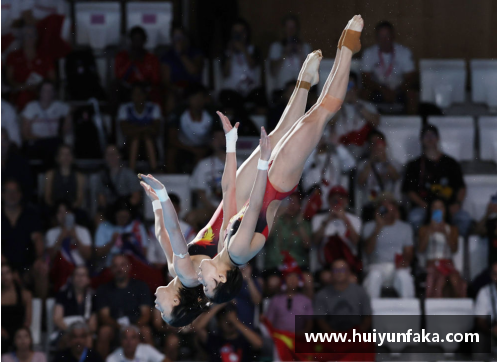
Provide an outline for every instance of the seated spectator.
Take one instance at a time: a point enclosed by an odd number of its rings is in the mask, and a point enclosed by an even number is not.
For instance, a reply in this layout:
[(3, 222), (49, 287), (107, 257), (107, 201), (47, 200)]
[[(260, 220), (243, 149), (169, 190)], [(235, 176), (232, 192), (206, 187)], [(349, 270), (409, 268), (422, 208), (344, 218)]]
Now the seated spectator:
[[(3, 354), (1, 360), (3, 362), (45, 362), (47, 361), (45, 353), (33, 350), (33, 340), (29, 326), (23, 326), (16, 330), (13, 336), (13, 343), (14, 351), (11, 353)], [(3, 335), (2, 338), (2, 349), (6, 348), (3, 343)]]
[(350, 330), (355, 328), (357, 332), (368, 332), (371, 328), (371, 316), (372, 312), (371, 307), (370, 300), (364, 289), (357, 284), (352, 282), (351, 274), (349, 266), (345, 260), (340, 259), (333, 262), (331, 266), (332, 276), (332, 283), (319, 291), (314, 298), (314, 314), (321, 317), (316, 320), (318, 326), (321, 332), (326, 333), (336, 332)]
[(40, 216), (36, 209), (28, 204), (23, 203), (23, 195), (19, 184), (14, 180), (7, 180), (3, 183), (2, 198), (2, 239), (1, 244), (2, 250), (2, 254), (6, 257), (14, 271), (18, 272), (24, 284), (33, 289), (36, 297), (45, 298), (48, 291), (48, 266), (43, 258), (44, 250), (44, 244), (42, 232), (42, 228)]
[(115, 145), (108, 145), (106, 149), (105, 158), (105, 168), (99, 174), (96, 188), (98, 196), (98, 204), (100, 208), (104, 210), (113, 205), (120, 198), (126, 198), (132, 207), (137, 207), (141, 201), (142, 197), (141, 191), (141, 187), (136, 176), (133, 171), (121, 164), (121, 156), (119, 151)]
[[(148, 233), (148, 237), (147, 250), (146, 254), (148, 262), (158, 268), (164, 268), (167, 264), (167, 260), (164, 252), (159, 242), (156, 238), (155, 234), (155, 226), (154, 224), (149, 227)], [(187, 223), (181, 219), (179, 219), (179, 222), (181, 230), (185, 239), (189, 243), (196, 235), (194, 229)], [(172, 204), (173, 205), (177, 215), (181, 215), (180, 199), (177, 195), (173, 193), (169, 193), (169, 197)]]
[(466, 283), (455, 268), (453, 264), (452, 256), (458, 249), (458, 232), (457, 228), (448, 224), (445, 203), (441, 200), (437, 199), (430, 204), (427, 224), (420, 228), (418, 236), (418, 251), (425, 254), (427, 272), (426, 289), (426, 298), (443, 298), (443, 291), (449, 283), (452, 289), (452, 296), (458, 298), (466, 298)]
[(422, 128), (420, 136), (423, 151), (421, 156), (414, 160), (410, 161), (406, 167), (406, 172), (403, 180), (402, 191), (411, 201), (412, 208), (408, 215), (408, 220), (416, 232), (425, 220), (427, 209), (431, 200), (437, 197), (445, 200), (449, 216), (452, 224), (458, 227), (460, 235), (466, 236), (469, 230), (472, 221), (470, 216), (462, 207), (466, 194), (466, 187), (460, 165), (456, 160), (441, 152), (439, 148), (439, 130), (433, 125), (427, 125)]
[(262, 292), (263, 280), (252, 275), (253, 268), (251, 264), (247, 264), (242, 270), (241, 268), (243, 280), (241, 291), (234, 300), (236, 307), (236, 311), (239, 322), (240, 321), (244, 324), (255, 329), (254, 320), (255, 322), (255, 307), (260, 305), (262, 301)]
[[(310, 224), (304, 220), (301, 210), (301, 199), (298, 193), (290, 195), (285, 205), (280, 208), (280, 215), (276, 219), (271, 232), (267, 241), (270, 247), (266, 248), (265, 259), (265, 274), (268, 276), (275, 274), (275, 278), (279, 279), (279, 284), (281, 284), (281, 273), (279, 269), (285, 260), (284, 253), (288, 253), (304, 273), (309, 270), (309, 252), (312, 236)], [(312, 290), (311, 286), (307, 284), (307, 295), (311, 294)], [(268, 284), (268, 289), (275, 289), (272, 287), (270, 288), (269, 284), (276, 284), (272, 282)], [(308, 273), (308, 278), (311, 278)]]
[(412, 53), (410, 49), (395, 42), (395, 30), (393, 25), (387, 21), (381, 21), (375, 28), (376, 44), (364, 50), (361, 61), (361, 67), (365, 96), (365, 98), (377, 103), (400, 103), (404, 104), (406, 113), (411, 114), (416, 114), (418, 110), (417, 75)]
[[(474, 313), (476, 317), (476, 326), (477, 330), (480, 334), (479, 343), (481, 343), (483, 348), (489, 345), (486, 339), (488, 335), (491, 339), (491, 346), (496, 345), (497, 337), (497, 266), (496, 262), (491, 267), (490, 271), (491, 279), (491, 283), (483, 287), (480, 291), (476, 299), (475, 304)], [(475, 343), (473, 352), (480, 346)], [(488, 318), (492, 318), (489, 321)]]
[(67, 331), (68, 337), (68, 349), (62, 351), (55, 356), (54, 362), (78, 362), (82, 361), (91, 362), (101, 362), (103, 361), (99, 354), (92, 349), (89, 343), (91, 340), (91, 332), (88, 326), (85, 323), (81, 322), (75, 322), (70, 325)]
[[(163, 338), (163, 349), (162, 351), (167, 358), (172, 361), (176, 361), (179, 360), (179, 356), (181, 348), (182, 348), (181, 344), (184, 339), (184, 337), (193, 335), (187, 335), (187, 332), (183, 329), (172, 327), (163, 320), (161, 316), (161, 312), (156, 307), (153, 311), (153, 323), (152, 323), (156, 333), (161, 335)], [(182, 337), (179, 335), (183, 333)], [(183, 358), (185, 355), (183, 352)]]
[(340, 143), (346, 146), (356, 158), (360, 158), (365, 150), (369, 135), (372, 130), (378, 127), (380, 119), (377, 108), (372, 103), (359, 99), (358, 78), (356, 74), (352, 72), (349, 75), (349, 80), (346, 95), (341, 110), (334, 115), (331, 128), (339, 139)]
[(44, 80), (39, 87), (39, 98), (27, 104), (21, 113), (22, 129), (22, 133), (28, 159), (41, 159), (51, 164), (55, 158), (59, 146), (64, 140), (68, 141), (71, 136), (71, 132), (72, 126), (70, 108), (68, 104), (55, 99), (55, 88), (53, 83)]
[(155, 102), (161, 102), (159, 95), (158, 88), (160, 82), (160, 64), (157, 56), (146, 50), (145, 45), (147, 41), (147, 34), (143, 28), (138, 25), (130, 29), (128, 36), (129, 40), (129, 49), (119, 52), (115, 58), (115, 77), (119, 82), (120, 91), (118, 96), (121, 101), (126, 100), (130, 92), (131, 86), (136, 83), (149, 83), (152, 87), (150, 95)]
[(361, 262), (357, 255), (358, 244), (361, 230), (361, 221), (357, 216), (346, 211), (348, 203), (348, 193), (342, 186), (335, 186), (329, 191), (328, 198), (329, 210), (328, 212), (315, 215), (312, 220), (313, 244), (313, 257), (311, 261), (311, 272), (315, 272), (321, 269), (321, 265), (329, 265), (335, 260), (339, 258), (345, 259), (348, 263), (350, 267), (355, 273), (359, 273), (361, 269)]
[(358, 187), (362, 193), (362, 202), (363, 208), (362, 217), (364, 221), (370, 221), (374, 219), (375, 207), (374, 202), (381, 193), (388, 192), (394, 194), (397, 181), (400, 179), (400, 175), (394, 162), (388, 160), (387, 155), (387, 146), (385, 136), (380, 132), (376, 131), (372, 131), (369, 136), (369, 153), (368, 158), (363, 161), (358, 167), (359, 171), (357, 182)]
[(225, 103), (225, 99), (230, 98), (234, 104), (235, 108), (240, 109), (244, 108), (246, 103), (250, 103), (250, 108), (259, 108), (266, 107), (267, 103), (265, 91), (262, 86), (260, 79), (260, 55), (258, 49), (251, 43), (250, 26), (244, 19), (239, 18), (232, 25), (230, 37), (224, 53), (221, 58), (222, 84), (222, 89), (219, 95), (219, 99), (220, 103)]
[(119, 123), (121, 131), (126, 141), (129, 157), (129, 165), (130, 169), (135, 170), (140, 145), (144, 146), (151, 171), (156, 171), (158, 166), (157, 161), (157, 153), (156, 140), (160, 132), (161, 110), (157, 104), (147, 101), (147, 92), (145, 86), (137, 83), (132, 86), (131, 97), (131, 102), (122, 104), (119, 109), (117, 119)]
[(168, 96), (166, 109), (169, 111), (175, 108), (181, 101), (184, 95), (184, 91), (192, 84), (198, 84), (202, 82), (202, 75), (204, 63), (203, 53), (191, 46), (191, 41), (185, 29), (177, 24), (173, 26), (171, 31), (172, 47), (160, 58), (162, 77), (167, 88)]
[(10, 347), (14, 346), (22, 340), (24, 336), (20, 329), (25, 328), (29, 328), (31, 324), (32, 312), (32, 294), (21, 286), (15, 279), (11, 267), (7, 264), (2, 264), (1, 269), (1, 310), (2, 314), (1, 325), (2, 353), (6, 352)]
[(15, 144), (10, 139), (8, 133), (3, 127), (2, 129), (1, 150), (2, 169), (1, 170), (2, 184), (5, 180), (12, 179), (19, 183), (23, 194), (27, 196), (28, 201), (34, 193), (33, 180), (29, 163), (23, 155), (19, 151)]
[[(71, 280), (59, 292), (56, 297), (53, 314), (53, 321), (57, 330), (52, 337), (63, 337), (59, 344), (60, 347), (67, 345), (70, 337), (68, 333), (73, 323), (78, 322), (84, 323), (88, 328), (88, 332), (94, 334), (97, 330), (97, 319), (94, 292), (90, 286), (89, 270), (84, 266), (78, 266), (73, 271)], [(92, 345), (92, 340), (90, 337), (88, 345)]]
[(147, 253), (148, 237), (144, 225), (140, 220), (133, 218), (129, 204), (122, 199), (117, 201), (114, 207), (112, 219), (101, 223), (97, 229), (95, 237), (96, 258), (103, 258), (104, 266), (110, 266), (112, 260), (115, 255), (128, 251), (132, 253), (137, 257), (144, 260)]
[(55, 213), (54, 218), (56, 222), (56, 226), (47, 231), (46, 236), (46, 248), (51, 260), (51, 264), (50, 279), (56, 292), (65, 284), (76, 266), (85, 266), (90, 260), (92, 252), (91, 248), (92, 244), (92, 238), (88, 229), (75, 223), (75, 216), (70, 205), (66, 201), (61, 201), (54, 206)]
[(300, 26), (298, 17), (290, 14), (284, 18), (282, 23), (284, 36), (282, 40), (271, 43), (268, 56), (271, 63), (271, 74), (276, 78), (277, 84), (277, 89), (283, 90), (288, 81), (295, 81), (301, 69), (301, 65), (308, 55), (312, 50), (311, 45), (302, 41), (300, 37)]
[(295, 315), (313, 315), (313, 307), (311, 299), (298, 291), (299, 287), (299, 276), (296, 270), (291, 272), (283, 273), (284, 283), (286, 288), (284, 292), (271, 298), (268, 308), (265, 315), (274, 328), (294, 333), (297, 329), (297, 334), (308, 333), (313, 329), (312, 320), (308, 320), (305, 325), (295, 326)]
[(54, 66), (53, 59), (41, 54), (40, 49), (37, 47), (38, 41), (37, 31), (36, 26), (25, 24), (20, 31), (20, 45), (18, 50), (14, 50), (7, 56), (6, 63), (6, 79), (12, 93), (12, 102), (18, 110), (23, 109), (30, 101), (37, 99), (37, 89), (44, 79), (55, 81), (56, 77)]
[(414, 282), (410, 272), (410, 264), (413, 257), (413, 233), (410, 225), (400, 220), (397, 201), (389, 194), (382, 194), (377, 201), (376, 206), (375, 221), (368, 222), (363, 229), (364, 248), (368, 261), (368, 273), (363, 284), (371, 298), (380, 298), (382, 287), (392, 286), (398, 293), (400, 298), (413, 298), (415, 294)]
[(139, 326), (142, 337), (146, 343), (152, 344), (152, 337), (149, 322), (151, 315), (151, 297), (149, 288), (144, 282), (130, 278), (130, 264), (127, 257), (121, 253), (112, 258), (111, 270), (113, 275), (113, 281), (99, 287), (96, 293), (96, 302), (100, 324), (97, 341), (96, 349), (103, 358), (108, 356), (111, 344), (117, 332), (123, 327), (132, 324)]
[[(306, 208), (306, 218), (310, 220), (317, 211), (325, 210), (328, 206), (328, 194), (332, 186), (340, 184), (342, 173), (346, 173), (355, 168), (356, 164), (355, 160), (348, 150), (342, 145), (338, 143), (338, 139), (334, 133), (331, 133), (322, 137), (317, 147), (311, 154), (308, 159), (304, 168), (302, 181), (303, 187), (310, 196), (308, 204)], [(313, 210), (309, 209), (313, 206)]]
[(214, 126), (217, 124), (213, 114), (207, 110), (207, 105), (209, 100), (207, 89), (201, 85), (193, 85), (186, 91), (187, 103), (187, 107), (180, 109), (172, 114), (170, 120), (170, 125), (168, 130), (167, 149), (166, 159), (169, 172), (182, 172), (191, 173), (193, 167), (205, 157), (206, 157), (209, 151), (210, 140)]
[(56, 167), (46, 172), (45, 177), (45, 188), (44, 197), (45, 203), (49, 206), (54, 206), (59, 201), (66, 201), (73, 209), (78, 209), (83, 207), (85, 188), (85, 178), (83, 174), (76, 170), (73, 153), (71, 147), (66, 145), (61, 145), (58, 150), (56, 160)]
[(121, 347), (116, 350), (106, 358), (106, 362), (121, 362), (125, 361), (146, 362), (168, 362), (169, 360), (161, 353), (151, 345), (140, 343), (140, 329), (133, 325), (121, 328)]
[(2, 99), (1, 102), (1, 127), (7, 131), (9, 139), (20, 149), (22, 145), (20, 128), (18, 120), (18, 116), (15, 109), (11, 104), (6, 101)]
[[(238, 320), (236, 311), (234, 306), (230, 304), (214, 304), (209, 311), (202, 314), (193, 322), (194, 331), (201, 346), (207, 353), (206, 361), (215, 362), (231, 361), (248, 362), (256, 360), (256, 351), (260, 350), (263, 345), (263, 341), (259, 334), (249, 328)], [(207, 330), (207, 326), (214, 315), (218, 324), (215, 330)]]

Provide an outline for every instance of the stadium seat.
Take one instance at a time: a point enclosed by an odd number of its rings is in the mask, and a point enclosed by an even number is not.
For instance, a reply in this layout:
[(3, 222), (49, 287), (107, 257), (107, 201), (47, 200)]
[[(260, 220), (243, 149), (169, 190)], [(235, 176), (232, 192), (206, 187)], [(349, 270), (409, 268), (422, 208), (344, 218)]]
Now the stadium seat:
[[(421, 313), (419, 300), (415, 298), (410, 299), (390, 298), (385, 298), (381, 299), (371, 299), (373, 328), (379, 333), (390, 332), (402, 332), (411, 329), (415, 332), (420, 330), (420, 317)], [(400, 352), (408, 346), (415, 345), (413, 342), (402, 342), (397, 342), (385, 344), (392, 352)], [(396, 316), (392, 318), (387, 316)]]
[(469, 213), (474, 220), (479, 221), (485, 214), (487, 205), (490, 201), (492, 195), (496, 195), (497, 191), (497, 175), (466, 175), (464, 178), (467, 189), (466, 199), (464, 201), (463, 209)]
[(42, 313), (43, 315), (42, 307), (43, 303), (41, 299), (37, 298), (32, 298), (32, 316), (30, 329), (31, 331), (33, 343), (35, 345), (40, 345), (41, 341)]
[(469, 276), (468, 280), (472, 281), (482, 272), (483, 272), (488, 265), (488, 239), (481, 237), (477, 235), (470, 235), (468, 239), (468, 246), (469, 268)]
[(403, 165), (405, 164), (410, 160), (419, 156), (420, 154), (420, 146), (419, 135), (422, 122), (421, 117), (417, 116), (384, 116), (381, 117), (379, 129), (385, 135), (387, 142), (389, 151), (388, 156), (391, 160)]
[[(167, 189), (167, 192), (177, 194), (179, 197), (181, 205), (181, 216), (191, 209), (191, 198), (190, 179), (190, 175), (178, 174), (172, 174), (168, 175), (164, 174), (155, 174), (154, 177), (164, 184)], [(150, 202), (144, 202), (144, 215), (146, 220), (154, 220), (154, 214), (153, 209)], [(143, 196), (145, 200), (149, 200), (145, 194)]]
[[(438, 333), (441, 335), (446, 332), (452, 331), (455, 333), (462, 333), (469, 332), (472, 328), (474, 324), (474, 307), (472, 299), (444, 299), (425, 299), (426, 323), (426, 333)], [(459, 343), (455, 342), (431, 342), (428, 344), (440, 346), (446, 353), (454, 352), (458, 347)], [(445, 327), (439, 318), (434, 317), (439, 315), (446, 316), (461, 316), (460, 318), (448, 319)]]
[(467, 116), (447, 116), (441, 117), (437, 116), (428, 117), (428, 123), (438, 127), (440, 135), (440, 141), (443, 152), (449, 155), (459, 161), (472, 161), (474, 158), (474, 141), (475, 135), (474, 118)]
[(121, 17), (120, 6), (120, 2), (75, 2), (76, 26), (76, 41), (78, 45), (89, 45), (94, 49), (102, 50), (108, 46), (118, 45), (120, 41)]
[(496, 109), (497, 103), (497, 59), (474, 59), (470, 61), (472, 97), (473, 102), (480, 103), (486, 103), (490, 109)]
[(492, 161), (497, 162), (497, 116), (484, 116), (478, 118), (479, 140), (479, 147), (480, 159), (484, 161)]
[(141, 26), (146, 31), (148, 38), (146, 45), (146, 48), (153, 49), (159, 45), (166, 45), (171, 43), (170, 34), (173, 17), (173, 8), (171, 2), (126, 2), (127, 31), (136, 26)]
[(419, 61), (420, 67), (420, 81), (421, 85), (420, 98), (422, 102), (432, 103), (442, 108), (446, 108), (453, 103), (461, 103), (465, 101), (466, 73), (466, 64), (464, 59), (452, 59), (448, 60), (438, 59), (423, 59)]

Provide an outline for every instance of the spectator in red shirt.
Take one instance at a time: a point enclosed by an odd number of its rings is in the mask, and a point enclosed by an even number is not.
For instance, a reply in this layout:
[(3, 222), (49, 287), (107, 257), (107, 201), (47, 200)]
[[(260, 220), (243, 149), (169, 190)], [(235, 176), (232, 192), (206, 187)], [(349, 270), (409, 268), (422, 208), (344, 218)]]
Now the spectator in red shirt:
[(52, 59), (42, 55), (37, 48), (37, 40), (38, 40), (36, 27), (25, 24), (20, 33), (20, 39), (21, 45), (19, 49), (9, 54), (6, 60), (6, 74), (7, 82), (12, 91), (12, 103), (20, 110), (29, 102), (36, 99), (37, 95), (37, 87), (44, 79), (55, 80), (55, 76), (54, 65)]
[(115, 60), (115, 76), (118, 80), (121, 88), (119, 96), (122, 100), (129, 94), (131, 85), (138, 82), (143, 83), (145, 82), (151, 84), (153, 87), (151, 95), (155, 102), (160, 102), (159, 93), (157, 87), (160, 82), (160, 64), (158, 58), (153, 54), (149, 52), (144, 48), (147, 40), (147, 35), (145, 31), (142, 27), (136, 26), (130, 30), (129, 36), (130, 42), (130, 46), (129, 50), (125, 50), (117, 54)]

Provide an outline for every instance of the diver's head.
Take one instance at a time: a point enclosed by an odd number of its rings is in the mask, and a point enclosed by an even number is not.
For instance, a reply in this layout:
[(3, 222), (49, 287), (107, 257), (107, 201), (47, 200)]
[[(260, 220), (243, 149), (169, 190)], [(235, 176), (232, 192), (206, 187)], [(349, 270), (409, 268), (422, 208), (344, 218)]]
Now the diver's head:
[(241, 289), (243, 280), (242, 274), (239, 268), (234, 266), (231, 267), (223, 266), (214, 259), (205, 259), (200, 263), (199, 272), (199, 279), (198, 279), (203, 286), (203, 291), (210, 301), (218, 304), (230, 301), (237, 296)]

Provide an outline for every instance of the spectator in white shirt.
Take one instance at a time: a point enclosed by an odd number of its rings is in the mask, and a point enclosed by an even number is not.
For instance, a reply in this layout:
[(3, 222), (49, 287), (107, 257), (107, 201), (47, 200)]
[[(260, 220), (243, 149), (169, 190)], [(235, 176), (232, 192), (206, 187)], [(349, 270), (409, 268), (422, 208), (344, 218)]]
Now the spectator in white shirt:
[[(476, 325), (482, 337), (486, 336), (491, 333), (492, 343), (496, 342), (497, 338), (497, 266), (496, 262), (491, 267), (491, 283), (483, 287), (478, 294), (475, 304)], [(484, 316), (490, 316), (491, 320), (487, 320), (489, 318)], [(484, 339), (481, 337), (480, 341)]]
[(10, 141), (16, 144), (20, 148), (22, 144), (21, 141), (21, 137), (20, 126), (18, 120), (17, 114), (14, 107), (6, 101), (2, 99), (1, 104), (1, 127), (6, 129), (9, 136)]
[(377, 103), (404, 103), (407, 114), (416, 114), (418, 105), (418, 94), (416, 90), (417, 75), (411, 50), (395, 42), (395, 30), (392, 24), (387, 21), (381, 21), (375, 28), (375, 32), (377, 44), (368, 48), (363, 52), (361, 62), (361, 68), (365, 92), (364, 96), (369, 99)]
[(364, 281), (363, 285), (371, 298), (379, 298), (381, 294), (381, 288), (391, 286), (395, 288), (401, 298), (413, 298), (415, 294), (413, 278), (410, 273), (410, 263), (413, 257), (413, 232), (410, 225), (399, 220), (398, 202), (388, 193), (381, 194), (377, 202), (377, 208), (375, 216), (375, 221), (368, 222), (363, 229), (364, 248), (368, 261), (368, 274)]
[(22, 124), (22, 135), (26, 145), (28, 158), (48, 160), (52, 162), (55, 158), (57, 150), (63, 138), (66, 144), (71, 144), (71, 115), (69, 105), (55, 99), (55, 88), (53, 83), (48, 81), (43, 81), (40, 86), (39, 99), (28, 103), (21, 114)]
[(310, 44), (303, 42), (300, 38), (300, 26), (298, 17), (294, 15), (290, 14), (283, 19), (283, 32), (284, 38), (280, 41), (272, 42), (269, 52), (269, 58), (271, 62), (271, 75), (276, 78), (276, 85), (278, 90), (283, 90), (287, 82), (291, 80), (295, 81), (301, 69), (303, 61), (312, 50)]
[(313, 242), (313, 250), (310, 254), (311, 258), (311, 272), (314, 273), (321, 269), (323, 265), (328, 265), (336, 259), (341, 258), (347, 260), (351, 269), (357, 273), (359, 266), (357, 263), (357, 246), (360, 238), (361, 226), (361, 220), (357, 216), (346, 211), (349, 197), (347, 192), (342, 186), (334, 186), (330, 191), (328, 195), (329, 211), (325, 213), (315, 215), (312, 220)]
[(140, 343), (140, 331), (136, 326), (131, 325), (121, 329), (121, 347), (116, 350), (110, 355), (107, 357), (106, 362), (168, 362), (169, 360), (161, 353), (152, 346), (146, 344)]

